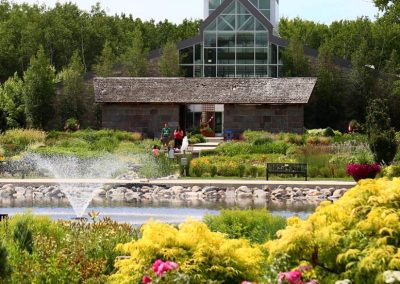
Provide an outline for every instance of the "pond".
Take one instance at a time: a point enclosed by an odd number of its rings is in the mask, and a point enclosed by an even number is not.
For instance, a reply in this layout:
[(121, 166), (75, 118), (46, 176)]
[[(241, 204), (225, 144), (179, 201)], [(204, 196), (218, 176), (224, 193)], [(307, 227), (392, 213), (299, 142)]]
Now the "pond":
[[(124, 201), (116, 202), (109, 200), (92, 200), (86, 211), (85, 217), (89, 218), (87, 213), (93, 211), (100, 212), (100, 217), (109, 217), (119, 222), (124, 222), (136, 225), (140, 225), (151, 219), (171, 223), (180, 223), (189, 218), (197, 220), (201, 220), (205, 214), (218, 214), (221, 209), (234, 208), (248, 209), (251, 208), (267, 208), (272, 214), (286, 217), (287, 218), (296, 215), (305, 218), (315, 211), (317, 204), (290, 203), (277, 203), (269, 202), (257, 203), (252, 200), (244, 201), (211, 201), (197, 200), (193, 201), (171, 200), (156, 200), (129, 202)], [(46, 215), (56, 220), (70, 220), (76, 216), (67, 199), (28, 200), (4, 199), (0, 199), (0, 214), (7, 214), (12, 215), (29, 211), (36, 215)]]

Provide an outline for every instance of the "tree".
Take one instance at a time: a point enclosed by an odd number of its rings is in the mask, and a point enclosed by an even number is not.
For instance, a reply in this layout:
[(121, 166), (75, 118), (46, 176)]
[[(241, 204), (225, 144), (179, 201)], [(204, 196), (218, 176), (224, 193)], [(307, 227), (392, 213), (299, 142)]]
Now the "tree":
[(368, 141), (370, 148), (374, 155), (374, 158), (377, 163), (381, 163), (390, 164), (393, 160), (396, 154), (397, 150), (397, 142), (395, 136), (395, 132), (391, 125), (389, 114), (389, 110), (387, 106), (385, 101), (381, 99), (374, 99), (369, 105), (367, 111), (366, 124), (368, 137)]
[(116, 59), (109, 41), (106, 41), (102, 50), (101, 54), (97, 60), (97, 64), (93, 67), (94, 72), (99, 76), (105, 77), (109, 77), (113, 75), (113, 70)]
[(128, 76), (137, 77), (142, 77), (147, 75), (148, 65), (148, 52), (144, 48), (143, 40), (141, 31), (139, 29), (135, 29), (132, 34), (132, 45), (128, 49), (121, 57), (120, 59), (124, 74)]
[(75, 51), (72, 56), (69, 64), (67, 68), (62, 71), (59, 76), (63, 83), (62, 95), (61, 104), (61, 116), (62, 124), (64, 124), (67, 119), (72, 118), (79, 120), (81, 116), (84, 111), (82, 99), (82, 95), (84, 91), (84, 67), (82, 63), (81, 58), (78, 51)]
[(25, 127), (26, 123), (25, 109), (23, 93), (24, 91), (24, 85), (22, 80), (18, 76), (15, 72), (14, 76), (9, 78), (3, 85), (0, 89), (0, 106), (3, 110), (6, 116), (6, 120), (7, 128), (12, 128)]
[(52, 117), (54, 113), (54, 109), (53, 104), (55, 96), (55, 71), (46, 56), (43, 47), (41, 46), (38, 51), (36, 56), (32, 57), (31, 59), (29, 68), (24, 73), (24, 97), (25, 107), (28, 125), (35, 128), (44, 128)]
[[(11, 272), (11, 268), (8, 261), (8, 253), (6, 247), (4, 247), (1, 243), (0, 246), (0, 280), (3, 279), (3, 280), (7, 278), (10, 274)], [(7, 283), (6, 281), (5, 283)]]
[(161, 52), (161, 56), (158, 62), (158, 69), (162, 76), (167, 77), (177, 77), (181, 75), (181, 72), (179, 62), (179, 52), (174, 42), (167, 42), (162, 48)]
[(304, 47), (302, 41), (298, 37), (294, 36), (289, 42), (289, 44), (283, 53), (284, 69), (285, 76), (290, 77), (305, 77), (310, 75), (311, 71), (309, 61), (307, 57), (304, 53)]

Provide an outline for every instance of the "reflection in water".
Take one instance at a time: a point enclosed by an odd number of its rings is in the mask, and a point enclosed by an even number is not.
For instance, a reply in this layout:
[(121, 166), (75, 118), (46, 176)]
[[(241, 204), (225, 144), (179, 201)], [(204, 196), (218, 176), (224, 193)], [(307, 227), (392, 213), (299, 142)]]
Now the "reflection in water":
[[(317, 204), (303, 203), (299, 202), (293, 203), (273, 202), (269, 202), (250, 199), (241, 200), (233, 199), (226, 199), (222, 201), (192, 200), (170, 199), (134, 200), (129, 202), (125, 201), (115, 201), (104, 199), (93, 199), (87, 211), (96, 211), (101, 213), (101, 217), (108, 216), (117, 221), (122, 222), (126, 222), (137, 225), (142, 224), (151, 219), (172, 223), (179, 223), (189, 218), (201, 220), (205, 214), (218, 214), (220, 209), (233, 208), (247, 209), (254, 208), (267, 208), (272, 214), (287, 217), (295, 215), (305, 218), (315, 210)], [(70, 219), (76, 216), (67, 199), (49, 199), (32, 200), (0, 199), (0, 213), (12, 215), (30, 210), (35, 214), (44, 215), (48, 215), (54, 219)]]

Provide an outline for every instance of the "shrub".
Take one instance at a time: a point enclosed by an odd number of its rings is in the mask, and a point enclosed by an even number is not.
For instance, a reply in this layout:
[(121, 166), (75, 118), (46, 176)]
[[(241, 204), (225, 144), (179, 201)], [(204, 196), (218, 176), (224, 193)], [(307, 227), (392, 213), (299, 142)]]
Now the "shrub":
[(204, 217), (204, 221), (210, 229), (211, 231), (225, 233), (230, 239), (241, 238), (245, 238), (254, 243), (264, 243), (265, 241), (275, 239), (277, 231), (282, 229), (286, 226), (286, 222), (285, 218), (278, 216), (274, 216), (265, 209), (260, 209), (256, 210), (222, 210), (219, 215), (207, 215)]
[(187, 139), (189, 139), (189, 143), (191, 144), (195, 144), (202, 143), (206, 142), (206, 141), (203, 135), (199, 134), (195, 134), (193, 135), (189, 135), (191, 136)]
[(246, 142), (229, 142), (221, 144), (215, 149), (216, 152), (225, 155), (229, 156), (233, 156), (247, 154), (286, 154), (286, 152), (289, 147), (289, 145), (283, 141), (275, 141), (269, 143), (258, 145), (251, 144)]
[(69, 131), (75, 131), (79, 130), (80, 126), (79, 121), (77, 119), (73, 118), (68, 118), (70, 119), (67, 119), (64, 125), (64, 130)]
[(271, 137), (271, 133), (264, 131), (260, 131), (246, 130), (242, 135), (245, 141), (252, 143), (253, 142), (260, 139), (263, 139)]
[(3, 279), (5, 279), (4, 280), (8, 278), (11, 272), (11, 268), (9, 264), (8, 257), (8, 253), (6, 247), (0, 244), (0, 280)]
[(333, 137), (335, 136), (335, 132), (334, 131), (331, 127), (327, 127), (324, 131), (323, 135), (326, 137)]
[(288, 219), (288, 226), (283, 230), (279, 231), (279, 239), (267, 242), (265, 246), (269, 252), (268, 259), (271, 265), (284, 256), (288, 259), (287, 270), (297, 266), (303, 261), (308, 261), (313, 264), (319, 283), (333, 283), (337, 280), (344, 279), (350, 279), (352, 283), (375, 284), (384, 283), (383, 272), (389, 270), (398, 270), (400, 266), (400, 213), (398, 200), (400, 195), (400, 178), (389, 181), (385, 179), (360, 181), (358, 185), (346, 193), (341, 199), (334, 203), (324, 201), (306, 221), (296, 217)]
[(355, 181), (358, 181), (362, 179), (372, 178), (372, 179), (376, 177), (376, 175), (380, 172), (381, 168), (378, 164), (371, 164), (373, 165), (367, 164), (349, 164), (347, 167), (347, 173), (353, 177)]
[(255, 281), (260, 280), (262, 273), (262, 253), (259, 248), (251, 246), (247, 240), (233, 240), (225, 238), (223, 234), (210, 231), (205, 224), (195, 221), (186, 221), (177, 228), (173, 226), (156, 222), (149, 222), (142, 226), (142, 238), (129, 243), (118, 245), (117, 249), (123, 254), (128, 254), (130, 258), (116, 261), (117, 272), (110, 277), (110, 283), (140, 283), (143, 273), (156, 259), (170, 260), (180, 265), (179, 271), (184, 274), (189, 275), (192, 280), (185, 283), (222, 283), (237, 283), (243, 280)]
[(44, 143), (46, 138), (45, 132), (33, 129), (13, 129), (5, 132), (4, 134), (0, 135), (0, 144), (4, 148), (6, 156), (12, 156), (18, 153), (27, 149), (30, 144), (39, 143)]
[(17, 223), (15, 228), (14, 229), (13, 234), (13, 238), (17, 245), (20, 250), (22, 251), (26, 250), (29, 254), (32, 254), (33, 248), (33, 239), (32, 232), (28, 227), (28, 225), (26, 221), (22, 221)]
[(387, 177), (391, 179), (395, 177), (400, 177), (400, 165), (392, 165), (385, 167), (383, 170), (383, 176)]

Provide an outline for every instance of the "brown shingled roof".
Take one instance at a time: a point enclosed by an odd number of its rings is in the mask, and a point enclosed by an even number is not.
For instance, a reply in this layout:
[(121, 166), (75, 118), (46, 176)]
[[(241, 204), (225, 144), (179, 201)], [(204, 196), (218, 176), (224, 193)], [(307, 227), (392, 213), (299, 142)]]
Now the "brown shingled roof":
[(227, 104), (231, 103), (250, 104), (307, 104), (317, 80), (316, 78), (201, 78), (117, 78), (113, 77), (107, 78), (98, 77), (94, 79), (95, 99), (97, 103), (176, 103), (199, 104), (207, 103), (212, 104)]

